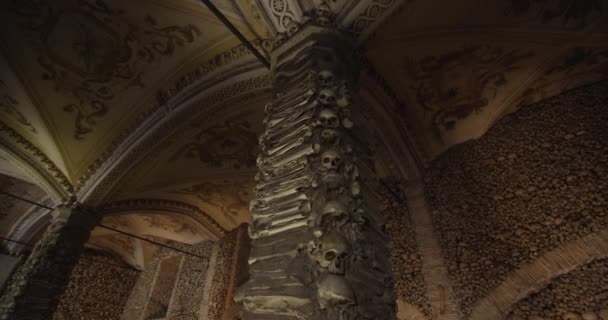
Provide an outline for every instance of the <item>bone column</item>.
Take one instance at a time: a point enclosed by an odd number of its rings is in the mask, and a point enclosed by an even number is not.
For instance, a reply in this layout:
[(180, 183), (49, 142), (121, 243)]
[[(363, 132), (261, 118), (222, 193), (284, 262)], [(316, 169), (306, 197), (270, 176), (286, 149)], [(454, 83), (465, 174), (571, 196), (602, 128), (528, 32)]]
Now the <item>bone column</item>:
[(252, 245), (249, 261), (251, 278), (239, 290), (235, 299), (243, 303), (243, 319), (395, 319), (395, 298), (389, 256), (389, 241), (385, 233), (374, 193), (376, 181), (368, 145), (369, 137), (363, 134), (362, 126), (354, 120), (358, 105), (355, 97), (350, 94), (357, 75), (357, 64), (352, 43), (336, 29), (327, 27), (322, 19), (313, 19), (273, 51), (273, 102), (266, 108), (265, 131), (260, 138), (261, 152), (258, 159), (256, 198), (251, 204), (253, 219), (250, 229)]
[(97, 218), (80, 210), (73, 205), (57, 207), (52, 213), (53, 218), (52, 222), (21, 267), (17, 269), (11, 280), (11, 285), (7, 287), (0, 301), (0, 319), (23, 319), (34, 320), (51, 319), (59, 298), (68, 283), (71, 270), (77, 262), (82, 249), (89, 236), (92, 229), (96, 222)]

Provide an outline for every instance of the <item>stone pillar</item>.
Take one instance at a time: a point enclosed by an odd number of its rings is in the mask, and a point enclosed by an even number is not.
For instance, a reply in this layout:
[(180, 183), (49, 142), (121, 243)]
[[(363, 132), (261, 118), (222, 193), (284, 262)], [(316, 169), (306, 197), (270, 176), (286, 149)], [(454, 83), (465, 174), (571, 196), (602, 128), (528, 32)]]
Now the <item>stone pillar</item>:
[(36, 245), (28, 258), (12, 277), (10, 286), (6, 290), (0, 300), (0, 319), (25, 319), (29, 320), (40, 319), (51, 320), (59, 298), (68, 282), (71, 270), (77, 262), (84, 244), (88, 239), (90, 233), (97, 221), (95, 217), (73, 206), (63, 206), (57, 208), (52, 212), (53, 220), (41, 239)]
[(354, 116), (359, 106), (351, 91), (357, 77), (358, 62), (351, 39), (333, 28), (326, 9), (309, 15), (309, 21), (298, 30), (297, 25), (290, 29), (290, 37), (272, 53), (273, 101), (266, 109), (265, 131), (260, 138), (261, 153), (258, 159), (256, 198), (251, 204), (253, 219), (250, 229), (252, 244), (249, 262), (251, 279), (239, 289), (235, 299), (243, 304), (242, 319), (395, 319), (395, 298), (390, 260), (389, 241), (384, 229), (375, 194), (377, 180), (369, 148), (370, 136), (360, 135), (363, 131)]

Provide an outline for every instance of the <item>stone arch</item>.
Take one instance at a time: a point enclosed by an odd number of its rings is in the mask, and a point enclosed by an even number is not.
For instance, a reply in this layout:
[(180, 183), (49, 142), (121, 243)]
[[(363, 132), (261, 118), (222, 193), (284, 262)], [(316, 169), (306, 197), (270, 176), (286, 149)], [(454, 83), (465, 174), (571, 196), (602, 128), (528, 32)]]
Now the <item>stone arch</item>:
[(220, 78), (207, 77), (190, 86), (186, 89), (170, 99), (145, 118), (138, 127), (134, 129), (124, 141), (116, 147), (112, 154), (91, 176), (87, 183), (80, 188), (77, 195), (81, 202), (91, 205), (100, 205), (107, 201), (112, 194), (113, 189), (125, 178), (126, 173), (138, 164), (178, 128), (189, 121), (193, 116), (212, 115), (226, 107), (226, 103), (235, 99), (241, 98), (267, 91), (271, 86), (268, 70), (258, 62), (254, 61), (250, 58), (226, 70)]
[(142, 212), (173, 215), (183, 215), (191, 219), (208, 231), (210, 237), (214, 240), (220, 240), (225, 234), (225, 230), (208, 215), (197, 207), (186, 203), (177, 201), (160, 199), (131, 199), (127, 200), (116, 201), (108, 204), (100, 208), (100, 212), (105, 216), (138, 212)]
[(554, 278), (560, 275), (565, 274), (580, 266), (588, 263), (594, 260), (608, 257), (608, 229), (604, 229), (563, 245), (543, 255), (531, 263), (526, 265), (511, 273), (497, 288), (476, 304), (471, 315), (470, 320), (489, 320), (504, 319), (514, 304), (531, 294), (543, 288)]
[(427, 317), (419, 311), (417, 307), (402, 300), (398, 298), (397, 302), (397, 306), (398, 310), (397, 317), (400, 320), (427, 320)]

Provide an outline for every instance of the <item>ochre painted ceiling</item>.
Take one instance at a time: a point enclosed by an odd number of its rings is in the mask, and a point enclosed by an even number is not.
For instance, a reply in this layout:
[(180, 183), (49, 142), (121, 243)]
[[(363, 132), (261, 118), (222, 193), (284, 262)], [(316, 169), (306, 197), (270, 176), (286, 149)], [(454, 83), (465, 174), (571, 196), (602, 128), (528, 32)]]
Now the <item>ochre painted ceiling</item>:
[(156, 198), (186, 202), (199, 207), (226, 229), (232, 229), (249, 220), (249, 201), (253, 199), (254, 179), (258, 149), (258, 137), (263, 127), (264, 107), (270, 98), (269, 92), (253, 98), (237, 101), (223, 108), (220, 115), (210, 117), (207, 115), (196, 117), (172, 136), (168, 138), (142, 162), (138, 164), (124, 181), (114, 196), (113, 200)]
[(608, 78), (608, 0), (574, 0), (566, 1), (544, 0), (445, 1), (433, 0), (427, 1), (409, 0), (377, 30), (375, 36), (366, 43), (368, 55), (373, 64), (386, 79), (406, 106), (402, 111), (402, 116), (415, 140), (420, 151), (428, 161), (452, 145), (480, 136), (502, 116), (522, 106), (576, 87)]
[[(0, 118), (36, 146), (73, 182), (79, 177), (128, 130), (136, 126), (141, 115), (157, 107), (155, 100), (156, 92), (184, 72), (237, 44), (236, 38), (199, 2), (159, 0), (151, 1), (86, 1), (65, 0), (61, 1), (4, 1), (0, 16), (0, 35), (3, 54), (0, 83)], [(247, 27), (230, 4), (224, 1), (218, 4), (238, 27), (247, 34)]]

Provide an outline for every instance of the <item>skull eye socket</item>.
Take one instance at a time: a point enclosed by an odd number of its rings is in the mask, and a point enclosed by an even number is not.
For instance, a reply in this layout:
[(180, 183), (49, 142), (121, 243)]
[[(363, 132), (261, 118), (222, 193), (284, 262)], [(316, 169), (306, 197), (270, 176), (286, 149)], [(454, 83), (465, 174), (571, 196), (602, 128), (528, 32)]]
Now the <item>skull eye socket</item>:
[(326, 163), (330, 163), (331, 161), (331, 159), (329, 158), (323, 158), (323, 162)]
[(336, 253), (333, 251), (327, 251), (324, 255), (324, 259), (328, 261), (331, 261), (335, 259), (336, 257)]

